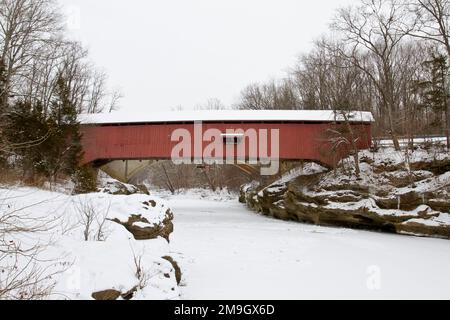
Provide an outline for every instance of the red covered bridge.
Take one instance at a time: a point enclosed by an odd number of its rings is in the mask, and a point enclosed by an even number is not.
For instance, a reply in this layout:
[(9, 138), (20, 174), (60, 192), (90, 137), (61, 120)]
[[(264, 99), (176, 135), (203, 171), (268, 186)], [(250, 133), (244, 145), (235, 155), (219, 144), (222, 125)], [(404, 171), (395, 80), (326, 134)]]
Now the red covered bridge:
[[(100, 165), (116, 160), (170, 159), (173, 148), (177, 145), (179, 141), (172, 141), (174, 130), (183, 129), (194, 137), (194, 123), (201, 121), (203, 132), (209, 129), (216, 129), (223, 133), (223, 142), (224, 148), (231, 143), (237, 145), (244, 142), (239, 135), (227, 134), (229, 130), (244, 130), (253, 129), (257, 131), (266, 130), (270, 132), (277, 129), (279, 133), (279, 160), (314, 160), (330, 166), (335, 165), (348, 151), (342, 147), (339, 152), (333, 151), (330, 142), (330, 129), (346, 128), (343, 124), (343, 116), (331, 111), (290, 110), (250, 111), (227, 110), (225, 111), (205, 111), (158, 113), (139, 116), (123, 113), (81, 115), (82, 144), (84, 152), (84, 162)], [(371, 147), (371, 125), (374, 120), (370, 112), (353, 112), (347, 115), (354, 135), (358, 137), (358, 147), (362, 149)], [(245, 146), (246, 158), (250, 155), (249, 145)], [(204, 140), (200, 148), (204, 149), (210, 142)], [(269, 148), (268, 152), (269, 156), (273, 150)]]

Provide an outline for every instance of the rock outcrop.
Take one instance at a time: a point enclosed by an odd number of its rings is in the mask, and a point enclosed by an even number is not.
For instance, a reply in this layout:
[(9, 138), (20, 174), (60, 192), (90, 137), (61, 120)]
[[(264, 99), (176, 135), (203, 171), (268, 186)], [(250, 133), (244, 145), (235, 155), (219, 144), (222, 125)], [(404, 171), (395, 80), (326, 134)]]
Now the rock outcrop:
[[(173, 232), (174, 228), (172, 220), (173, 220), (173, 212), (169, 209), (165, 209), (165, 213), (163, 218), (156, 222), (152, 222), (141, 213), (134, 214), (130, 214), (126, 221), (116, 218), (111, 220), (125, 227), (133, 236), (137, 240), (146, 240), (155, 239), (159, 237), (162, 237), (169, 241), (170, 234)], [(145, 210), (156, 207), (156, 203), (153, 199), (142, 203)]]
[(141, 194), (145, 194), (149, 195), (149, 192), (147, 188), (143, 185), (135, 186), (136, 185), (126, 184), (116, 180), (110, 179), (112, 180), (106, 181), (105, 180), (99, 191), (102, 192), (114, 195), (122, 195)]
[(100, 190), (97, 191), (114, 195), (123, 195), (140, 194), (144, 194), (148, 195), (150, 194), (147, 187), (144, 185), (135, 185), (122, 182), (111, 177), (104, 172), (99, 169), (97, 183)]
[(450, 173), (449, 168), (450, 158), (448, 154), (428, 161), (410, 162), (409, 170), (405, 163), (398, 160), (398, 154), (393, 155), (384, 153), (374, 155), (366, 151), (361, 153), (361, 174), (357, 178), (352, 171), (351, 163), (342, 167), (335, 172), (330, 170), (320, 172), (299, 170), (280, 180), (266, 187), (254, 183), (241, 188), (240, 201), (245, 203), (251, 208), (265, 215), (287, 220), (292, 220), (320, 225), (359, 228), (424, 236), (450, 238)]

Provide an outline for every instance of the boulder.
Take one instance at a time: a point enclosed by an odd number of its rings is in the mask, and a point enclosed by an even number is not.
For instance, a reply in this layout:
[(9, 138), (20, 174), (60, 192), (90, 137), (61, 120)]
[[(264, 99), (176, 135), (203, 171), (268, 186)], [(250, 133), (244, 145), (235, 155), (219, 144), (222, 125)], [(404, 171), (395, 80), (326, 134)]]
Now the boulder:
[(100, 190), (102, 192), (114, 195), (122, 195), (141, 194), (145, 194), (149, 195), (149, 191), (148, 190), (144, 185), (136, 186), (129, 184), (123, 183), (117, 180), (112, 179), (108, 179), (101, 184), (103, 184)]
[(173, 214), (170, 209), (167, 209), (165, 217), (162, 222), (157, 224), (149, 222), (147, 218), (143, 217), (141, 214), (131, 215), (125, 223), (116, 218), (111, 220), (125, 227), (133, 236), (137, 240), (144, 240), (155, 239), (159, 237), (162, 237), (169, 241), (169, 237), (173, 230), (174, 229), (172, 219), (173, 221)]
[(134, 296), (138, 289), (138, 286), (136, 286), (123, 293), (119, 291), (114, 289), (110, 289), (92, 293), (92, 298), (96, 300), (116, 300), (120, 297), (125, 300), (131, 300)]
[(97, 292), (92, 293), (92, 298), (96, 300), (116, 300), (121, 296), (121, 292), (113, 289), (107, 289), (109, 290), (105, 290)]

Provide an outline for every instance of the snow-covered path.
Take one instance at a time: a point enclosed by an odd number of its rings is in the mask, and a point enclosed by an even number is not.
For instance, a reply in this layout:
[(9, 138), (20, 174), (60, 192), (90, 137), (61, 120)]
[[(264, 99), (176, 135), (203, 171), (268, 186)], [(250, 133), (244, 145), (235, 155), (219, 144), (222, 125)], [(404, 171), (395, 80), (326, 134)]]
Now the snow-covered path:
[(174, 197), (169, 200), (175, 214), (175, 231), (172, 236), (171, 247), (184, 272), (183, 299), (261, 299), (344, 298), (387, 298), (450, 298), (450, 240), (419, 238), (337, 228), (328, 228), (276, 220), (255, 214), (236, 201), (226, 201), (196, 200), (185, 197)]

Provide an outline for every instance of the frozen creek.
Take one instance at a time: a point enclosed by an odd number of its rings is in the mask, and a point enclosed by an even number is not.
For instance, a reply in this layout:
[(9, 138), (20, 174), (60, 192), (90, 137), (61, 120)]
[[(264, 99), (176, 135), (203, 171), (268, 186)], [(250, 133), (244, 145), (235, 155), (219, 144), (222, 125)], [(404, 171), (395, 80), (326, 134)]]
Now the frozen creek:
[(450, 241), (446, 240), (405, 236), (337, 228), (330, 228), (277, 220), (255, 214), (235, 200), (208, 200), (176, 195), (166, 198), (175, 213), (175, 230), (171, 237), (171, 248), (183, 271), (182, 298), (189, 299), (290, 299), (331, 298), (388, 299), (403, 298), (450, 299)]

